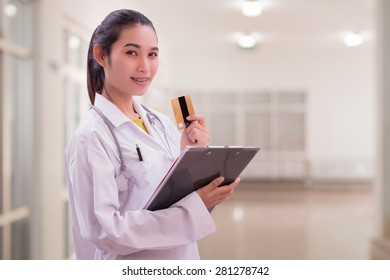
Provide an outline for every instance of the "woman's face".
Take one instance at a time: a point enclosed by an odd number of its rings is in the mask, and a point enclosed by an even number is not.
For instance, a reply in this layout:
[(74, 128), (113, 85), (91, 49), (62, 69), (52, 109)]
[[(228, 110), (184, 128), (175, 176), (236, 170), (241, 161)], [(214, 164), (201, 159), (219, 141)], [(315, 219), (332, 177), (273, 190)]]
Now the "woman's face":
[(107, 64), (107, 59), (104, 67), (105, 75), (105, 84), (109, 93), (118, 94), (124, 97), (125, 95), (138, 96), (144, 95), (152, 81), (158, 69), (159, 64), (158, 51), (158, 42), (157, 37), (152, 27), (138, 24), (132, 27), (128, 27), (123, 29), (118, 40), (112, 46), (110, 56)]

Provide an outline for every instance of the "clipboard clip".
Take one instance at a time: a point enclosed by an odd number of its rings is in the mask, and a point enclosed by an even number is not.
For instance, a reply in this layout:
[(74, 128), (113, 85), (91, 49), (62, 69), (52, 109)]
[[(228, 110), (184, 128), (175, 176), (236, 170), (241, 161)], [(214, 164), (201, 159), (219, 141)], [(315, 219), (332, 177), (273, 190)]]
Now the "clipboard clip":
[[(238, 150), (235, 154), (235, 156), (241, 155), (240, 154), (240, 153)], [(225, 145), (224, 148), (229, 148), (229, 145)]]

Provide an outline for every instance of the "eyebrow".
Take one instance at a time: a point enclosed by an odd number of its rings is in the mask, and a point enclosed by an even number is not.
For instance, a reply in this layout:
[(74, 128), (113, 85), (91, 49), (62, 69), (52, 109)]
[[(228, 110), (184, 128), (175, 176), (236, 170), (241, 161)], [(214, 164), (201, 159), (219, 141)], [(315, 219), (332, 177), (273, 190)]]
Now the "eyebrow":
[[(124, 48), (127, 47), (134, 47), (139, 49), (142, 47), (138, 44), (134, 43), (128, 43), (123, 46)], [(157, 47), (153, 47), (149, 50), (159, 51), (159, 48)]]

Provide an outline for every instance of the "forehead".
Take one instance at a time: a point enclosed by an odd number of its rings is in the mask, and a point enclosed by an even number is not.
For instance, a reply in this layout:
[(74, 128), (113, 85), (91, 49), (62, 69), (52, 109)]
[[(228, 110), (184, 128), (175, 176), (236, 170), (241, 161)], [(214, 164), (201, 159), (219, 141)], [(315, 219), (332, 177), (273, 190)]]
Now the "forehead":
[(142, 47), (148, 48), (157, 47), (158, 43), (157, 35), (155, 33), (154, 29), (150, 26), (138, 24), (137, 25), (129, 27), (125, 27), (121, 32), (116, 44), (120, 46), (123, 46), (129, 43), (132, 43), (140, 45)]

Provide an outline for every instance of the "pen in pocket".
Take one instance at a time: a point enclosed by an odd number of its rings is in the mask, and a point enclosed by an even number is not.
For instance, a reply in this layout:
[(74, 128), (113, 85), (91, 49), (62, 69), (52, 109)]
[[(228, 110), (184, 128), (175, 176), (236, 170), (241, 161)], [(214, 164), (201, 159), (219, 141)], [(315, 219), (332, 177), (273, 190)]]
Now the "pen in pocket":
[(143, 161), (143, 159), (141, 151), (138, 145), (136, 143), (136, 150), (138, 155), (139, 161)]

